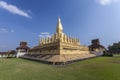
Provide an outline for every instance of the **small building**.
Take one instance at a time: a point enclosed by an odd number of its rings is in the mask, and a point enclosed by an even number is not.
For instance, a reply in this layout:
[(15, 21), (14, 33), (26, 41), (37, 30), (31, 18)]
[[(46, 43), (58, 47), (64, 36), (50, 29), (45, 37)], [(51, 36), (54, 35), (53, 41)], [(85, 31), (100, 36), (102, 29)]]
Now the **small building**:
[(22, 41), (21, 43), (20, 41), (20, 46), (16, 48), (17, 52), (16, 58), (17, 57), (18, 57), (22, 56), (29, 53), (27, 52), (31, 49), (27, 46), (27, 42)]
[(6, 52), (0, 52), (0, 58), (4, 57), (8, 57), (8, 53)]
[(11, 50), (7, 52), (0, 52), (0, 58), (6, 58), (11, 57), (15, 57), (16, 53), (16, 51), (15, 50)]
[(102, 53), (104, 53), (102, 52), (106, 50), (104, 46), (100, 45), (100, 43), (99, 39), (93, 39), (91, 42), (91, 46), (90, 44), (89, 49), (91, 52)]

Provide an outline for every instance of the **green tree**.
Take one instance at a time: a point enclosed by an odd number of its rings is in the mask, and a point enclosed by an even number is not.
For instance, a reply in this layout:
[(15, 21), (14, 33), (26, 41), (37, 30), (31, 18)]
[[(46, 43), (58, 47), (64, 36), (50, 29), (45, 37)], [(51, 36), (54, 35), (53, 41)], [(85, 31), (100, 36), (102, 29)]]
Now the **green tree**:
[(108, 51), (112, 53), (118, 53), (116, 54), (120, 53), (120, 42), (116, 43), (113, 43), (113, 45), (109, 45), (108, 47)]

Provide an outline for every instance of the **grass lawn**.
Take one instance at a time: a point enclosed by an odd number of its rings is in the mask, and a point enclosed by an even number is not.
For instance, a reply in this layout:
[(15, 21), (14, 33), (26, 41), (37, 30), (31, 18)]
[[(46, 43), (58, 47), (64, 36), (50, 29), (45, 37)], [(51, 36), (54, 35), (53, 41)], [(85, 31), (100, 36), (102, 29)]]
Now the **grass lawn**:
[(61, 67), (60, 65), (59, 67), (51, 65), (35, 62), (27, 60), (14, 58), (4, 59), (6, 58), (0, 58), (0, 80), (120, 80), (120, 56), (115, 56), (113, 57), (99, 57), (82, 61), (77, 62), (69, 65), (63, 66)]

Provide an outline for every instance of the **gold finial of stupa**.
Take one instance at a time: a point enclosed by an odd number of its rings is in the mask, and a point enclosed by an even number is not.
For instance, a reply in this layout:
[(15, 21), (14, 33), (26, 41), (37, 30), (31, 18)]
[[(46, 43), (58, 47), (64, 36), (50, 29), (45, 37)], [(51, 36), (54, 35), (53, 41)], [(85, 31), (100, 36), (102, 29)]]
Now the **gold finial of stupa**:
[(58, 17), (58, 21), (56, 31), (59, 35), (60, 32), (61, 34), (63, 29), (61, 22), (60, 17)]

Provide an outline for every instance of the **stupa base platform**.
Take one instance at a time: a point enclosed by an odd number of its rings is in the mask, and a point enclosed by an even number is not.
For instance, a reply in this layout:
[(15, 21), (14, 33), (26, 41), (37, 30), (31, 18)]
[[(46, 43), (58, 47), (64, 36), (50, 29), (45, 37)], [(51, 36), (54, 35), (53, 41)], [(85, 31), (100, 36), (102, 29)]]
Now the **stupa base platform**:
[(40, 62), (49, 64), (58, 65), (63, 65), (72, 63), (78, 61), (92, 58), (96, 57), (99, 55), (92, 54), (88, 53), (90, 54), (86, 53), (88, 54), (62, 54), (58, 55), (54, 54), (27, 54), (21, 57), (21, 58), (31, 60)]

